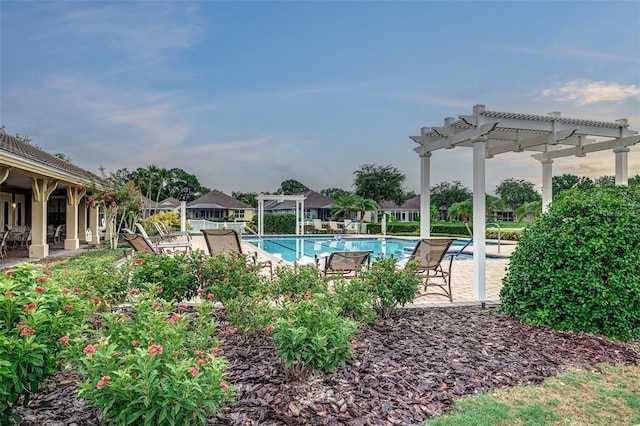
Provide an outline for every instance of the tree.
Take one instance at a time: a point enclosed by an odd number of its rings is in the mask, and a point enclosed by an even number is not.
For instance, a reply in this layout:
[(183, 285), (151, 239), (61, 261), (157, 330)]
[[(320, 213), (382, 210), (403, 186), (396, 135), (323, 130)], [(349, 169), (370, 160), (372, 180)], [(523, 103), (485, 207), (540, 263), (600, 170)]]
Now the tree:
[(238, 200), (250, 205), (254, 208), (258, 207), (257, 193), (252, 193), (232, 192), (232, 197)]
[(355, 171), (356, 178), (354, 179), (355, 195), (371, 199), (379, 203), (385, 201), (390, 201), (395, 203), (400, 206), (406, 201), (403, 186), (406, 176), (396, 168), (390, 165), (380, 166), (369, 164), (365, 164)]
[(542, 201), (533, 201), (524, 204), (516, 209), (514, 212), (516, 216), (518, 224), (527, 216), (530, 215), (533, 217), (539, 217), (542, 212)]
[(486, 199), (485, 203), (486, 211), (486, 217), (492, 217), (493, 212), (497, 211), (501, 211), (505, 210), (506, 206), (505, 202), (501, 199), (492, 195), (486, 194)]
[(540, 201), (542, 198), (540, 194), (535, 191), (533, 183), (523, 180), (518, 180), (510, 178), (503, 181), (497, 186), (495, 191), (505, 203), (506, 205), (514, 210), (525, 203), (535, 201)]
[(438, 209), (448, 209), (455, 203), (464, 201), (472, 197), (472, 191), (462, 185), (460, 181), (454, 181), (451, 183), (445, 181), (431, 188), (431, 204), (433, 205)]
[(290, 179), (282, 182), (280, 188), (276, 192), (276, 194), (281, 195), (289, 195), (300, 194), (309, 191), (308, 187), (296, 180)]
[(447, 211), (447, 217), (450, 219), (460, 219), (461, 221), (466, 223), (473, 214), (473, 199), (469, 199), (459, 202), (454, 203)]
[(161, 195), (164, 185), (166, 182), (171, 176), (171, 175), (170, 171), (165, 168), (161, 168), (157, 170), (158, 185), (156, 195), (156, 207), (155, 212), (157, 212), (157, 206), (160, 200)]
[(321, 190), (320, 193), (326, 196), (335, 200), (336, 199), (342, 196), (348, 195), (352, 195), (353, 194), (349, 191), (339, 188), (327, 188)]
[(371, 199), (367, 199), (356, 195), (357, 196), (353, 196), (352, 202), (354, 207), (360, 211), (359, 219), (361, 223), (364, 218), (365, 213), (368, 211), (377, 211), (379, 208), (379, 204), (375, 200)]
[(331, 214), (334, 218), (340, 215), (340, 214), (344, 214), (345, 219), (351, 219), (351, 211), (357, 211), (357, 209), (354, 205), (355, 203), (354, 199), (354, 195), (344, 195), (339, 197), (334, 200), (334, 206), (331, 210)]
[[(211, 189), (202, 186), (194, 175), (190, 174), (179, 168), (173, 168), (168, 171), (168, 177), (159, 178), (159, 172), (154, 179), (149, 180), (149, 169), (139, 168), (132, 172), (124, 168), (118, 170), (111, 175), (112, 179), (122, 184), (132, 182), (139, 187), (142, 193), (150, 192), (157, 195), (159, 190), (160, 195), (159, 200), (172, 197), (182, 201), (191, 201), (209, 192)], [(161, 179), (163, 184), (160, 185)], [(148, 185), (150, 181), (152, 185)]]
[(562, 192), (568, 190), (576, 188), (586, 190), (592, 189), (595, 186), (593, 180), (587, 177), (579, 177), (575, 175), (569, 174), (565, 174), (561, 175), (552, 177), (552, 190), (554, 199)]
[(628, 179), (628, 185), (631, 186), (640, 185), (640, 175), (637, 175)]

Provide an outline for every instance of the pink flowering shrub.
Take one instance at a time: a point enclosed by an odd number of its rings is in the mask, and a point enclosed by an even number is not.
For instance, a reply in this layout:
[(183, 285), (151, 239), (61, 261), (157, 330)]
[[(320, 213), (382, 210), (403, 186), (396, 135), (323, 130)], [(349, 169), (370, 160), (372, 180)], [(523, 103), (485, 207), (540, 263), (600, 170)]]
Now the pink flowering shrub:
[(233, 254), (220, 254), (216, 256), (208, 257), (203, 260), (197, 272), (201, 288), (205, 294), (214, 294), (214, 300), (219, 302), (226, 306), (228, 301), (242, 295), (253, 295), (262, 293), (265, 289), (262, 281), (264, 278), (258, 274), (260, 268), (251, 262), (248, 262), (246, 256), (235, 253)]
[(132, 310), (101, 313), (91, 341), (81, 340), (76, 341), (76, 358), (79, 371), (84, 380), (80, 385), (79, 395), (87, 400), (90, 404), (100, 408), (104, 419), (115, 424), (202, 424), (232, 398), (234, 390), (225, 380), (226, 360), (218, 354), (219, 340), (214, 338), (218, 325), (212, 318), (212, 305), (202, 304), (195, 315), (184, 310), (172, 311), (170, 303), (154, 298), (156, 289), (150, 293), (136, 291)]
[(64, 356), (69, 343), (69, 339), (81, 333), (83, 320), (88, 313), (91, 303), (90, 298), (82, 293), (75, 293), (63, 287), (48, 275), (50, 271), (39, 271), (28, 265), (22, 265), (0, 275), (0, 424), (8, 424), (21, 421), (12, 411), (20, 396), (24, 396), (24, 404), (28, 403), (30, 395), (42, 389), (48, 376), (58, 371), (60, 359)]

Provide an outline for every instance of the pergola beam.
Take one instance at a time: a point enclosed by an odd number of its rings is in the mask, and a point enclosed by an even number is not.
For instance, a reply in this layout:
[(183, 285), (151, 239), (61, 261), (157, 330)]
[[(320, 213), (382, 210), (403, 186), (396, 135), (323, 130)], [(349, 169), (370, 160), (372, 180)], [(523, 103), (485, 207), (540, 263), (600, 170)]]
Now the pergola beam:
[(635, 145), (640, 141), (640, 135), (617, 139), (615, 139), (587, 144), (579, 146), (548, 151), (544, 153), (536, 154), (531, 156), (537, 160), (552, 159), (573, 156), (582, 157), (589, 153)]
[(548, 144), (555, 144), (561, 141), (563, 141), (570, 137), (579, 129), (574, 128), (572, 129), (568, 129), (557, 131), (554, 133), (550, 133), (536, 136), (512, 142), (511, 144), (507, 145), (488, 149), (488, 155), (492, 156), (503, 153), (510, 152), (520, 152), (536, 146)]

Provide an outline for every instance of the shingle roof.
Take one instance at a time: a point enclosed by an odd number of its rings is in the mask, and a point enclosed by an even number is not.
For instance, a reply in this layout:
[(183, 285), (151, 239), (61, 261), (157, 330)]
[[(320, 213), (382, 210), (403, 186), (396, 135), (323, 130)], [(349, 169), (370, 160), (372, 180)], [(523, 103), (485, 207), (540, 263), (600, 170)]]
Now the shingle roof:
[(75, 176), (82, 179), (88, 179), (96, 176), (94, 174), (71, 163), (61, 159), (38, 148), (22, 141), (12, 136), (0, 131), (0, 150), (8, 154), (12, 154), (55, 169)]
[[(332, 208), (334, 200), (331, 198), (317, 192), (313, 191), (308, 191), (302, 194), (306, 197), (304, 201), (304, 209)], [(296, 203), (294, 200), (285, 200), (285, 201), (265, 207), (265, 209), (270, 210), (286, 210), (295, 209)]]
[(238, 200), (217, 190), (214, 190), (187, 204), (187, 208), (214, 208), (237, 209), (252, 209), (252, 206)]
[(420, 195), (412, 198), (406, 201), (402, 206), (398, 207), (395, 203), (391, 202), (383, 202), (379, 205), (381, 210), (389, 210), (393, 209), (404, 210), (420, 210)]

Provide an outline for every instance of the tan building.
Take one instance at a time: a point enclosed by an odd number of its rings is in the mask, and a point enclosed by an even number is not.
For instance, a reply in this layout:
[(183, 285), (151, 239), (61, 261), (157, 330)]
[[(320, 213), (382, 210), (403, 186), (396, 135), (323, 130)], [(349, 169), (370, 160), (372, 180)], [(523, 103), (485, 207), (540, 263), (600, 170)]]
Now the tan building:
[(80, 248), (80, 242), (90, 239), (89, 243), (99, 244), (99, 218), (97, 209), (88, 207), (85, 186), (96, 177), (86, 170), (0, 131), (0, 224), (3, 231), (9, 230), (14, 234), (21, 232), (28, 237), (29, 258), (43, 258), (49, 256), (49, 243), (55, 229), (60, 225), (64, 225), (66, 235), (64, 239), (64, 249), (73, 250)]

